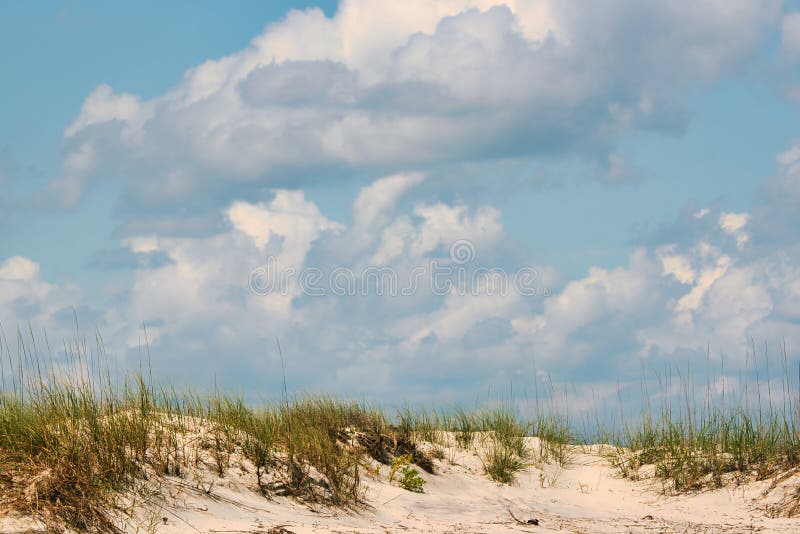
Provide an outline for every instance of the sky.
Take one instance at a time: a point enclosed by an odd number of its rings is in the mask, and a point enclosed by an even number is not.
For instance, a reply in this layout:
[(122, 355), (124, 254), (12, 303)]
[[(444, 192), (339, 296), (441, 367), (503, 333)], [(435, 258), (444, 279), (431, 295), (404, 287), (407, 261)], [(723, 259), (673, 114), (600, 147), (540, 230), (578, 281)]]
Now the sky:
[(798, 347), (800, 334), (800, 4), (775, 0), (679, 1), (666, 3), (493, 0), (274, 2), (236, 1), (113, 2), (0, 2), (0, 56), (5, 72), (0, 90), (0, 323), (9, 346), (18, 334), (68, 339), (98, 331), (115, 366), (137, 369), (145, 337), (155, 371), (167, 382), (205, 387), (218, 383), (254, 395), (274, 396), (282, 380), (280, 344), (287, 383), (294, 391), (318, 391), (381, 401), (460, 402), (529, 382), (539, 372), (601, 395), (622, 383), (638, 384), (640, 371), (713, 360), (733, 367), (746, 364), (747, 344)]

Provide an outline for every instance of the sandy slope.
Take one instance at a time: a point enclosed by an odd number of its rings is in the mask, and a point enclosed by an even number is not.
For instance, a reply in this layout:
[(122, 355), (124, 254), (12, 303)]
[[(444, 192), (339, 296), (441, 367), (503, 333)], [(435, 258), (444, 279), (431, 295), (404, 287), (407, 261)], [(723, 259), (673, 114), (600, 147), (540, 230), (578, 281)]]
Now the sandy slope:
[[(160, 532), (295, 532), (520, 532), (800, 532), (800, 519), (772, 518), (776, 505), (786, 493), (800, 487), (800, 475), (789, 476), (764, 496), (772, 481), (757, 482), (693, 495), (664, 496), (657, 481), (632, 482), (620, 479), (609, 464), (593, 450), (587, 452), (575, 447), (570, 465), (563, 469), (555, 465), (533, 466), (520, 474), (516, 484), (511, 486), (494, 484), (482, 472), (480, 460), (475, 454), (453, 448), (445, 449), (446, 459), (436, 462), (437, 475), (422, 474), (427, 482), (424, 495), (412, 493), (387, 482), (388, 468), (384, 466), (379, 477), (366, 476), (366, 506), (356, 511), (343, 511), (323, 507), (313, 508), (282, 497), (266, 499), (256, 491), (255, 478), (245, 462), (228, 470), (223, 478), (204, 469), (182, 478), (168, 478), (162, 482), (149, 507), (136, 507), (139, 525), (150, 524)], [(20, 523), (14, 526), (10, 517), (0, 521), (0, 532), (21, 532), (36, 525)], [(519, 524), (510, 513), (520, 520), (539, 519), (539, 526)], [(130, 517), (126, 530), (137, 531)], [(538, 441), (533, 437), (528, 445), (538, 448)]]
[[(293, 532), (513, 532), (534, 531), (601, 532), (800, 532), (800, 519), (771, 518), (770, 507), (800, 483), (800, 476), (789, 477), (765, 497), (763, 492), (771, 485), (769, 481), (679, 497), (664, 495), (658, 481), (634, 482), (620, 479), (609, 464), (593, 450), (588, 454), (577, 447), (567, 469), (554, 465), (532, 466), (520, 475), (515, 486), (493, 484), (484, 474), (477, 454), (452, 448), (445, 449), (446, 459), (437, 462), (437, 475), (422, 474), (427, 482), (424, 495), (412, 493), (387, 482), (388, 467), (377, 478), (367, 477), (366, 509), (349, 512), (320, 508), (314, 510), (285, 498), (269, 501), (255, 492), (254, 476), (232, 468), (224, 479), (216, 478), (209, 494), (183, 481), (171, 480), (161, 491), (166, 497), (159, 532), (263, 532), (278, 526)], [(510, 514), (520, 520), (539, 519), (539, 525), (521, 525)], [(538, 440), (530, 439), (530, 448), (538, 448)], [(200, 484), (207, 489), (211, 478)]]

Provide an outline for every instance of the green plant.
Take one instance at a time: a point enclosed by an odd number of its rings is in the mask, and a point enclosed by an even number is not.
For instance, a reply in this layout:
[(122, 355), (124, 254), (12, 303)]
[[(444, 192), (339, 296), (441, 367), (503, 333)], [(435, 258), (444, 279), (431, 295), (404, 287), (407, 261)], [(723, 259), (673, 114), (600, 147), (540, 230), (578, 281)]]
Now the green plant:
[(484, 410), (474, 416), (479, 428), (483, 433), (482, 443), (483, 447), (481, 459), (485, 473), (493, 480), (500, 483), (509, 484), (515, 482), (516, 474), (527, 466), (529, 453), (525, 443), (526, 425), (520, 422), (511, 406), (502, 406), (497, 408)]
[(421, 493), (426, 482), (420, 475), (417, 469), (410, 466), (410, 464), (413, 460), (413, 455), (407, 454), (395, 457), (392, 461), (389, 477), (389, 481), (392, 482), (399, 471), (401, 475), (397, 483), (405, 489), (412, 492)]
[(416, 469), (407, 466), (403, 471), (403, 475), (399, 482), (400, 486), (409, 491), (419, 493), (425, 492), (423, 488), (426, 481), (421, 477)]
[[(370, 459), (391, 465), (389, 479), (410, 491), (422, 491), (425, 481), (411, 464), (432, 472), (432, 457), (475, 449), (489, 478), (511, 484), (532, 457), (565, 465), (576, 440), (567, 409), (552, 400), (548, 410), (537, 410), (529, 425), (510, 404), (467, 412), (459, 408), (449, 413), (406, 408), (390, 421), (382, 411), (366, 405), (322, 396), (283, 397), (281, 402), (253, 408), (237, 397), (218, 392), (210, 396), (155, 387), (143, 372), (112, 381), (100, 338), (93, 354), (82, 341), (68, 346), (63, 361), (42, 358), (19, 340), (19, 354), (12, 355), (0, 331), (0, 491), (4, 507), (43, 519), (56, 530), (116, 532), (119, 528), (109, 513), (119, 501), (147, 505), (155, 498), (151, 490), (163, 476), (197, 477), (197, 486), (210, 493), (215, 483), (201, 478), (203, 466), (223, 475), (242, 456), (253, 464), (260, 492), (288, 494), (305, 501), (320, 501), (339, 506), (357, 506), (364, 494), (360, 476)], [(763, 479), (800, 466), (800, 403), (795, 385), (790, 382), (785, 346), (782, 365), (782, 395), (773, 400), (769, 373), (764, 383), (754, 351), (756, 382), (740, 380), (738, 390), (708, 377), (705, 391), (684, 374), (674, 384), (671, 375), (659, 379), (662, 406), (654, 405), (644, 390), (641, 412), (637, 417), (622, 417), (618, 426), (602, 428), (599, 416), (596, 433), (605, 445), (599, 448), (624, 477), (657, 476), (672, 491), (697, 490), (747, 478)], [(541, 448), (530, 450), (526, 436), (539, 436)], [(540, 483), (555, 485), (560, 469), (547, 478), (543, 473)], [(784, 508), (797, 510), (800, 495)], [(435, 444), (433, 451), (421, 446), (423, 441)]]
[(478, 426), (475, 420), (475, 416), (459, 407), (458, 407), (453, 415), (451, 419), (450, 430), (454, 432), (456, 441), (459, 447), (463, 449), (467, 449), (474, 443), (474, 436)]
[(798, 395), (790, 383), (786, 349), (785, 345), (781, 349), (781, 369), (782, 393), (780, 402), (775, 401), (769, 373), (764, 384), (758, 372), (770, 369), (769, 355), (765, 347), (761, 360), (754, 346), (747, 356), (748, 365), (752, 359), (754, 382), (738, 379), (739, 388), (731, 390), (724, 374), (721, 380), (712, 380), (709, 370), (705, 388), (698, 388), (688, 371), (684, 374), (677, 372), (677, 380), (673, 380), (672, 369), (666, 377), (658, 376), (658, 385), (662, 391), (660, 407), (653, 408), (648, 394), (643, 390), (644, 406), (639, 417), (623, 421), (622, 435), (613, 440), (615, 446), (606, 451), (606, 455), (622, 476), (634, 479), (641, 477), (641, 467), (651, 464), (653, 474), (664, 481), (666, 489), (676, 492), (722, 486), (729, 480), (739, 481), (746, 478), (765, 479), (780, 471), (795, 468), (800, 458), (800, 427), (798, 423)]
[(526, 467), (525, 459), (519, 455), (517, 451), (500, 442), (489, 445), (482, 457), (484, 472), (494, 481), (505, 484), (510, 484), (514, 482), (517, 473)]

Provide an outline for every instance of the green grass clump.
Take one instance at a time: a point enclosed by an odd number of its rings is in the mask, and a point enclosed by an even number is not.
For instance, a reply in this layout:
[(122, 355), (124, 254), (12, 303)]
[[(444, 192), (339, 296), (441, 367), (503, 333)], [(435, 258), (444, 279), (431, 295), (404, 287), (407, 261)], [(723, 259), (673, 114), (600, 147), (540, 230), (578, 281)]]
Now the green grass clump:
[(531, 434), (540, 438), (540, 445), (538, 453), (538, 460), (545, 463), (552, 460), (562, 467), (566, 467), (570, 461), (571, 453), (570, 445), (574, 443), (575, 439), (574, 433), (567, 418), (553, 412), (549, 413), (539, 412), (533, 420)]
[(512, 484), (516, 479), (517, 473), (527, 467), (526, 456), (522, 456), (516, 451), (501, 442), (488, 445), (482, 457), (484, 472), (494, 481), (505, 484)]
[(724, 485), (732, 476), (739, 481), (752, 477), (760, 481), (780, 471), (797, 466), (800, 450), (800, 440), (792, 422), (787, 421), (782, 415), (764, 420), (737, 408), (726, 410), (719, 408), (695, 418), (693, 412), (665, 413), (655, 420), (645, 417), (640, 423), (627, 427), (624, 439), (624, 447), (618, 446), (611, 455), (612, 461), (625, 477), (635, 479), (641, 477), (641, 466), (653, 465), (655, 476), (664, 480), (675, 491), (693, 490)]
[(499, 408), (484, 410), (477, 415), (478, 427), (483, 434), (483, 453), (481, 457), (485, 473), (494, 481), (508, 484), (514, 482), (517, 473), (525, 468), (528, 464), (529, 452), (525, 443), (525, 438), (528, 433), (528, 426), (520, 422), (512, 408), (507, 405)]
[(466, 411), (460, 407), (457, 407), (452, 417), (449, 430), (454, 432), (457, 444), (463, 449), (467, 449), (472, 446), (474, 439), (475, 433), (479, 431), (479, 424), (476, 418), (475, 414)]
[(358, 503), (364, 494), (359, 475), (364, 456), (390, 454), (382, 450), (399, 441), (381, 413), (356, 404), (315, 396), (254, 410), (238, 399), (217, 394), (209, 398), (165, 392), (156, 393), (139, 378), (120, 388), (97, 390), (90, 383), (77, 382), (55, 385), (39, 381), (0, 398), (0, 484), (5, 502), (17, 511), (80, 530), (113, 531), (119, 530), (110, 513), (118, 496), (133, 489), (136, 480), (156, 476), (184, 477), (190, 467), (206, 466), (218, 477), (225, 477), (237, 455), (252, 462), (258, 487), (265, 494), (287, 495), (340, 506)]
[(328, 398), (315, 398), (309, 397), (285, 406), (278, 414), (278, 442), (289, 468), (289, 475), (284, 481), (283, 487), (292, 495), (312, 495), (317, 497), (321, 481), (313, 479), (312, 468), (322, 475), (332, 503), (339, 505), (357, 502), (361, 498), (360, 475), (360, 466), (363, 450), (358, 441), (358, 435), (365, 433), (378, 433), (386, 427), (382, 414), (353, 403), (344, 403)]
[(464, 450), (476, 449), (483, 464), (484, 471), (491, 479), (501, 483), (510, 483), (514, 481), (517, 473), (528, 465), (529, 452), (525, 443), (525, 437), (529, 435), (529, 425), (522, 422), (511, 405), (504, 405), (499, 407), (481, 409), (470, 412), (458, 407), (451, 412), (438, 417), (439, 426), (452, 433), (457, 447)]
[(398, 480), (399, 485), (408, 491), (419, 493), (423, 493), (423, 487), (426, 482), (419, 474), (418, 470), (410, 466), (413, 459), (413, 454), (404, 454), (394, 458), (391, 465), (389, 477), (389, 482), (393, 481), (398, 472), (402, 475)]
[(88, 391), (61, 385), (52, 385), (39, 391), (31, 391), (26, 398), (6, 394), (0, 398), (0, 484), (6, 501), (13, 506), (48, 518), (52, 513), (78, 529), (92, 528), (113, 529), (112, 525), (101, 511), (102, 503), (112, 493), (126, 488), (141, 472), (141, 462), (147, 458), (150, 442), (161, 437), (162, 430), (154, 425), (151, 399), (145, 390), (126, 389), (122, 398), (99, 404)]
[[(753, 349), (755, 384), (742, 380), (742, 387), (733, 390), (723, 381), (712, 390), (712, 381), (708, 376), (706, 388), (697, 391), (688, 377), (679, 377), (681, 396), (662, 396), (662, 402), (654, 416), (649, 397), (645, 403), (645, 409), (635, 421), (624, 421), (622, 435), (616, 438), (608, 458), (626, 478), (637, 479), (643, 477), (642, 466), (653, 466), (653, 475), (664, 481), (666, 489), (676, 492), (720, 487), (732, 481), (761, 480), (796, 467), (800, 459), (800, 427), (798, 423), (799, 398), (789, 381), (786, 350), (783, 346), (781, 389), (773, 388), (768, 375), (766, 384), (760, 382), (758, 354)], [(673, 388), (672, 376), (661, 382), (666, 388)], [(766, 350), (763, 356), (766, 369), (770, 369)]]

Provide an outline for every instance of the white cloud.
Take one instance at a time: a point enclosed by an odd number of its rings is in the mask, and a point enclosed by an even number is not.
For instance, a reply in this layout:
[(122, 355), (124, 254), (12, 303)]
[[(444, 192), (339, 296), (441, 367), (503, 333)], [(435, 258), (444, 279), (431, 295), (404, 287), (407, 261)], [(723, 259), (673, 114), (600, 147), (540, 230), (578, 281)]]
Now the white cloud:
[(423, 220), (412, 237), (408, 246), (411, 254), (416, 258), (432, 252), (441, 247), (448, 247), (453, 243), (461, 239), (469, 239), (479, 248), (483, 245), (490, 244), (497, 241), (502, 235), (503, 230), (500, 222), (500, 213), (496, 208), (488, 206), (481, 207), (471, 213), (466, 206), (460, 205), (452, 206), (441, 203), (434, 204), (419, 204), (414, 207), (414, 214)]
[(691, 263), (691, 259), (684, 255), (675, 253), (676, 246), (673, 244), (660, 247), (656, 250), (656, 254), (661, 261), (663, 268), (663, 275), (670, 275), (683, 284), (689, 284), (695, 281), (696, 275), (695, 271)]
[[(317, 9), (290, 12), (284, 20), (269, 25), (247, 48), (217, 60), (209, 60), (186, 72), (180, 85), (150, 101), (101, 85), (88, 97), (80, 113), (65, 131), (68, 151), (62, 177), (49, 188), (66, 206), (77, 201), (90, 179), (114, 175), (130, 181), (129, 202), (173, 203), (203, 187), (226, 181), (270, 187), (282, 186), (287, 174), (299, 185), (330, 166), (373, 171), (416, 169), (439, 163), (570, 152), (606, 168), (602, 179), (618, 180), (630, 173), (613, 148), (618, 136), (633, 128), (672, 129), (682, 125), (679, 101), (684, 90), (728, 71), (759, 45), (763, 31), (778, 19), (778, 1), (738, 0), (735, 10), (726, 2), (645, 3), (623, 0), (600, 6), (549, 1), (500, 3), (488, 0), (409, 1), (345, 0), (331, 19)], [(167, 199), (159, 186), (167, 177), (180, 178)], [(74, 165), (75, 157), (84, 159), (92, 151), (92, 164)], [(646, 32), (626, 31), (631, 27), (651, 28)]]
[(541, 348), (538, 352), (547, 360), (576, 363), (586, 356), (584, 348), (570, 342), (570, 337), (589, 325), (612, 316), (624, 316), (638, 313), (643, 309), (652, 305), (659, 270), (644, 250), (637, 250), (631, 255), (629, 268), (620, 267), (610, 270), (592, 267), (586, 277), (567, 283), (561, 291), (546, 300), (542, 314), (528, 318), (518, 316), (512, 324), (518, 333), (528, 338), (531, 343)]
[[(470, 209), (463, 205), (415, 204), (396, 213), (401, 196), (422, 181), (420, 174), (388, 176), (364, 187), (353, 204), (353, 223), (348, 228), (329, 220), (299, 191), (276, 190), (272, 201), (256, 203), (237, 201), (224, 210), (230, 226), (225, 231), (206, 237), (141, 236), (126, 240), (132, 251), (165, 254), (171, 261), (137, 270), (126, 304), (105, 316), (104, 325), (122, 345), (135, 349), (142, 340), (138, 325), (147, 324), (152, 348), (172, 362), (195, 355), (203, 360), (209, 353), (236, 352), (238, 365), (259, 365), (259, 345), (279, 337), (288, 350), (303, 351), (317, 369), (335, 370), (343, 378), (357, 379), (354, 364), (369, 355), (377, 359), (357, 364), (389, 377), (400, 364), (383, 360), (409, 342), (418, 345), (430, 333), (446, 346), (458, 346), (468, 331), (485, 321), (506, 316), (523, 305), (520, 295), (500, 296), (485, 286), (472, 296), (436, 296), (425, 279), (416, 293), (404, 299), (378, 295), (342, 298), (332, 294), (325, 278), (318, 285), (327, 289), (325, 297), (307, 297), (301, 290), (297, 276), (304, 267), (320, 268), (327, 276), (336, 267), (347, 267), (357, 274), (387, 248), (387, 230), (395, 232), (402, 255), (386, 255), (386, 263), (395, 268), (401, 280), (414, 265), (425, 266), (430, 259), (447, 256), (452, 239), (469, 239), (487, 253), (505, 239), (496, 209), (488, 207)], [(294, 270), (286, 292), (256, 295), (247, 286), (252, 269), (262, 266), (267, 256), (273, 256), (278, 271)], [(213, 367), (215, 360), (204, 360), (195, 366), (197, 371)], [(196, 339), (204, 345), (200, 348), (190, 340)], [(351, 243), (359, 246), (343, 251)]]
[[(701, 271), (697, 277), (696, 283), (689, 292), (684, 295), (679, 299), (675, 308), (677, 312), (688, 312), (696, 310), (701, 306), (703, 297), (706, 293), (717, 280), (725, 274), (730, 263), (730, 258), (723, 255), (716, 259), (715, 264)], [(682, 319), (691, 322), (691, 315), (681, 315)]]
[[(285, 294), (256, 295), (246, 286), (252, 271), (272, 255), (279, 269), (391, 266), (402, 276), (421, 263), (447, 259), (450, 244), (466, 238), (477, 248), (476, 264), (512, 268), (499, 208), (414, 195), (441, 168), (460, 162), (565, 154), (598, 165), (606, 181), (620, 181), (634, 174), (616, 150), (616, 141), (634, 129), (675, 131), (685, 125), (681, 104), (687, 92), (735, 69), (760, 47), (764, 31), (780, 19), (778, 1), (643, 2), (631, 0), (591, 3), (468, 0), (422, 1), (345, 0), (330, 19), (320, 10), (295, 11), (268, 27), (245, 49), (189, 69), (176, 87), (150, 100), (99, 85), (64, 132), (65, 153), (61, 175), (47, 190), (64, 206), (75, 205), (91, 181), (120, 177), (127, 201), (165, 209), (182, 225), (201, 228), (187, 238), (166, 223), (129, 236), (123, 243), (133, 253), (169, 259), (135, 269), (129, 292), (117, 294), (100, 322), (117, 347), (135, 347), (141, 338), (137, 324), (148, 323), (154, 350), (171, 369), (197, 375), (220, 369), (260, 386), (276, 368), (264, 353), (276, 336), (298, 361), (293, 372), (302, 386), (333, 385), (340, 391), (372, 390), (397, 396), (420, 386), (420, 365), (432, 376), (471, 384), (526, 368), (532, 350), (556, 369), (609, 377), (641, 356), (668, 359), (714, 345), (735, 358), (749, 335), (798, 335), (800, 280), (796, 234), (800, 185), (800, 143), (778, 156), (779, 174), (763, 184), (762, 199), (750, 214), (704, 208), (684, 217), (691, 239), (666, 240), (633, 250), (627, 265), (589, 268), (586, 275), (559, 285), (549, 298), (494, 294), (485, 286), (475, 294), (433, 295), (425, 284), (408, 300), (373, 295), (362, 298), (306, 297), (294, 279)], [(29, 317), (45, 323), (82, 298), (76, 288), (43, 281), (37, 263), (16, 256), (0, 264), (0, 322)], [(352, 224), (330, 221), (300, 190), (307, 182), (379, 175), (387, 176), (362, 188), (352, 207)], [(794, 55), (795, 14), (783, 18), (783, 48)], [(779, 230), (784, 249), (771, 248), (764, 229)], [(172, 209), (192, 197), (202, 215)], [(195, 223), (204, 216), (215, 217), (224, 227)], [(266, 191), (273, 191), (270, 201), (254, 202)]]
[(748, 233), (743, 230), (750, 218), (749, 213), (721, 213), (719, 217), (718, 223), (721, 229), (736, 239), (737, 247), (742, 248), (746, 244), (750, 237)]
[[(353, 204), (353, 213), (354, 221), (353, 226), (345, 237), (346, 242), (341, 245), (348, 254), (358, 255), (365, 249), (372, 246), (382, 232), (386, 235), (388, 225), (393, 222), (397, 222), (394, 216), (397, 203), (409, 190), (422, 182), (424, 176), (419, 173), (407, 173), (384, 177), (361, 189)], [(386, 251), (382, 251), (373, 258), (372, 263), (380, 265), (391, 259), (391, 255), (386, 258)]]
[(498, 287), (479, 287), (471, 294), (459, 294), (454, 290), (444, 300), (440, 307), (430, 314), (421, 314), (409, 318), (391, 329), (408, 341), (400, 347), (401, 351), (406, 348), (413, 350), (421, 343), (432, 338), (444, 344), (461, 341), (466, 333), (481, 321), (493, 318), (508, 318), (520, 308), (522, 296), (517, 293), (501, 294)]
[(147, 236), (127, 240), (133, 251), (161, 252), (172, 261), (155, 268), (138, 270), (135, 275), (128, 309), (114, 328), (125, 330), (125, 344), (135, 347), (139, 341), (138, 324), (149, 323), (164, 324), (151, 330), (155, 336), (182, 333), (186, 336), (192, 328), (209, 328), (209, 335), (217, 344), (227, 338), (229, 329), (234, 328), (249, 342), (259, 337), (265, 320), (277, 331), (303, 316), (301, 311), (295, 317), (291, 313), (292, 302), (301, 293), (295, 276), (284, 294), (277, 290), (268, 295), (259, 296), (251, 292), (248, 285), (251, 271), (264, 264), (268, 255), (274, 258), (276, 272), (291, 268), (298, 272), (304, 268), (313, 243), (324, 235), (334, 235), (342, 230), (341, 226), (324, 217), (315, 204), (306, 200), (301, 191), (277, 190), (269, 203), (236, 202), (224, 211), (231, 226), (227, 231), (207, 237), (181, 238), (162, 237), (155, 240)]
[[(470, 265), (516, 270), (505, 251), (511, 248), (497, 207), (414, 201), (413, 190), (424, 183), (421, 174), (389, 175), (363, 187), (353, 204), (352, 222), (346, 226), (330, 220), (301, 191), (275, 190), (271, 201), (234, 201), (223, 210), (228, 226), (209, 236), (185, 237), (145, 234), (124, 241), (133, 253), (159, 254), (170, 260), (136, 268), (129, 293), (119, 294), (99, 322), (107, 341), (119, 350), (136, 348), (142, 339), (138, 325), (146, 322), (153, 352), (166, 372), (194, 382), (215, 373), (227, 373), (245, 388), (264, 387), (277, 363), (268, 353), (276, 337), (295, 361), (289, 372), (299, 387), (370, 393), (396, 399), (412, 391), (421, 396), (433, 394), (442, 380), (454, 385), (449, 393), (472, 395), (475, 389), (528, 369), (531, 352), (557, 374), (595, 381), (612, 380), (633, 369), (639, 373), (639, 358), (667, 362), (703, 354), (708, 346), (734, 363), (744, 357), (747, 339), (800, 341), (798, 328), (800, 284), (796, 235), (789, 236), (788, 247), (765, 249), (757, 231), (763, 212), (757, 205), (752, 214), (728, 212), (710, 208), (699, 218), (687, 213), (679, 223), (692, 239), (644, 245), (633, 251), (626, 266), (589, 268), (585, 276), (557, 284), (551, 296), (525, 296), (513, 287), (504, 293), (485, 283), (475, 291), (435, 293), (424, 279), (414, 295), (306, 296), (294, 277), (284, 293), (256, 295), (247, 286), (251, 272), (272, 255), (279, 269), (316, 267), (327, 273), (338, 266), (358, 271), (371, 264), (392, 267), (402, 281), (413, 268), (435, 260), (447, 264), (450, 244), (458, 239), (470, 240), (477, 252)], [(20, 312), (45, 322), (81, 297), (74, 291), (41, 281), (37, 264), (22, 258), (9, 258), (0, 267), (0, 320), (6, 322)], [(784, 187), (793, 175), (794, 152), (783, 153), (779, 173), (764, 185), (767, 190)], [(543, 266), (540, 290), (559, 278)], [(740, 247), (735, 237), (753, 228), (747, 247)], [(419, 383), (418, 366), (424, 366), (431, 383)]]
[(49, 283), (41, 279), (39, 264), (25, 257), (15, 256), (6, 259), (0, 263), (0, 323), (6, 335), (12, 335), (17, 328), (25, 330), (28, 324), (37, 330), (42, 327), (48, 327), (48, 334), (59, 340), (68, 338), (69, 327), (59, 315), (71, 311), (72, 307), (80, 303), (81, 293), (78, 288), (70, 284), (60, 285)]
[(24, 257), (17, 256), (6, 259), (0, 266), (0, 279), (8, 280), (31, 281), (38, 277), (39, 271), (39, 265), (36, 263)]
[(85, 99), (81, 112), (66, 129), (64, 133), (65, 138), (71, 137), (80, 131), (90, 126), (115, 120), (128, 121), (135, 118), (141, 111), (140, 99), (136, 95), (126, 94), (115, 94), (111, 87), (106, 84), (101, 84)]
[(787, 58), (792, 61), (800, 58), (800, 12), (792, 12), (784, 15), (781, 21), (781, 43), (782, 49)]
[(312, 243), (325, 231), (338, 232), (342, 230), (342, 226), (329, 220), (322, 215), (316, 205), (306, 200), (302, 191), (277, 190), (274, 199), (268, 204), (253, 204), (245, 202), (236, 202), (226, 211), (226, 215), (235, 229), (251, 238), (258, 249), (263, 249), (273, 236), (283, 238), (282, 255), (287, 264), (302, 268), (304, 262)]

